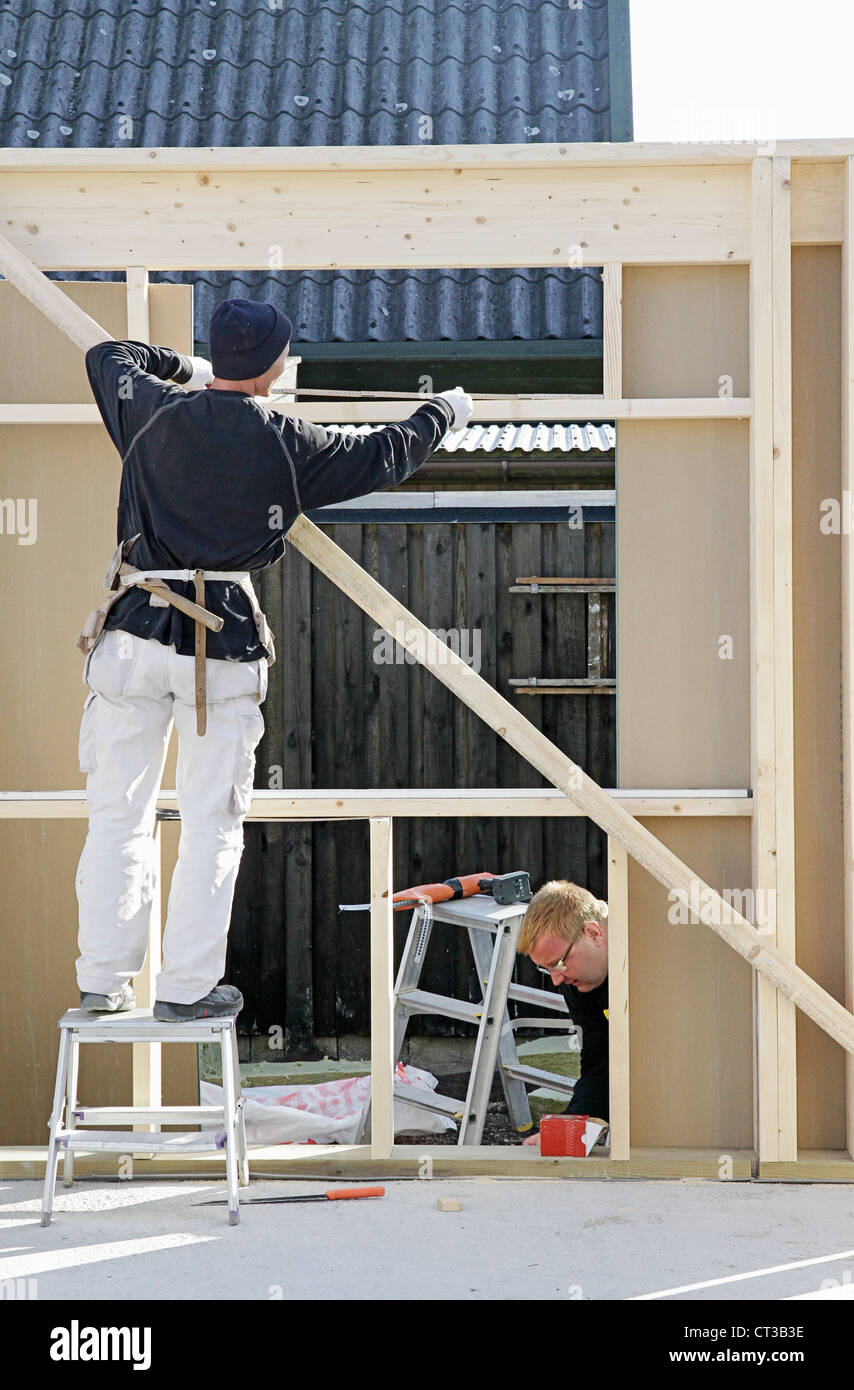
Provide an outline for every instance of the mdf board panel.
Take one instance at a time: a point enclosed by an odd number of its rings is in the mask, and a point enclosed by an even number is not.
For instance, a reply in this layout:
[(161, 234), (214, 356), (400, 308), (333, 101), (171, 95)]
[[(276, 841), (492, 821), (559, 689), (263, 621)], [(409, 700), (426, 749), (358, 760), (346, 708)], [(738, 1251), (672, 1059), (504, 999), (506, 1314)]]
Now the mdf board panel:
[[(93, 402), (82, 351), (7, 282), (0, 282), (0, 313), (5, 343), (15, 348), (0, 355), (0, 403), (56, 403), (89, 404)], [(150, 342), (190, 354), (193, 350), (192, 323), (192, 285), (153, 285), (149, 287)], [(116, 339), (127, 338), (127, 292), (125, 282), (59, 282), (61, 290)]]
[(0, 496), (27, 499), (36, 519), (35, 544), (22, 544), (12, 535), (0, 536), (0, 606), (5, 657), (0, 670), (0, 710), (6, 735), (0, 744), (0, 786), (9, 791), (83, 788), (86, 781), (78, 766), (78, 738), (80, 718), (87, 692), (82, 680), (84, 657), (75, 642), (88, 612), (107, 596), (101, 584), (116, 542), (116, 510), (120, 472), (117, 454), (103, 426), (18, 425), (0, 428)]
[(735, 396), (749, 396), (748, 315), (749, 270), (748, 266), (688, 267), (623, 266), (623, 396), (627, 398), (658, 397), (669, 398)]
[[(629, 857), (629, 968), (631, 1131), (632, 1147), (718, 1148), (722, 1155), (738, 1148), (751, 1148), (753, 1120), (751, 969), (707, 925), (669, 921), (668, 891)], [(718, 891), (749, 886), (750, 880), (750, 822), (725, 818), (680, 820), (644, 819), (644, 825)]]
[[(75, 875), (86, 832), (86, 820), (29, 820), (22, 821), (0, 820), (0, 917), (4, 925), (3, 971), (0, 980), (0, 1145), (46, 1145), (59, 1044), (58, 1017), (79, 1003), (74, 965), (77, 957), (77, 911)], [(80, 1099), (91, 1104), (132, 1104), (131, 1046), (81, 1046)], [(196, 1047), (192, 1043), (163, 1046), (163, 1099), (166, 1104), (195, 1104), (198, 1100)], [(172, 868), (177, 826), (163, 825), (160, 833), (171, 838), (163, 857)], [(167, 890), (162, 888), (162, 913), (165, 921)]]
[[(74, 643), (88, 611), (106, 596), (101, 581), (116, 543), (116, 510), (120, 477), (120, 460), (103, 426), (9, 426), (0, 430), (0, 497), (24, 500), (34, 542), (22, 545), (15, 533), (0, 535), (0, 618), (3, 634), (3, 659), (0, 663), (0, 711), (5, 735), (0, 744), (0, 785), (6, 790), (82, 789), (86, 784), (77, 762), (79, 722), (87, 690), (81, 681), (84, 659)], [(3, 1143), (45, 1144), (58, 1045), (57, 1017), (78, 1002), (75, 976), (77, 908), (74, 879), (87, 823), (47, 821), (4, 822), (0, 836), (0, 893), (7, 936), (0, 999), (3, 1093), (14, 1101), (2, 1107)], [(9, 401), (91, 402), (82, 353), (5, 283), (0, 288), (0, 314), (6, 343), (15, 347), (0, 356), (0, 400)], [(81, 1096), (104, 1103), (130, 1102), (131, 1049), (94, 1048), (82, 1058)], [(150, 295), (152, 340), (188, 352), (192, 350), (191, 287), (153, 286)], [(124, 284), (65, 285), (68, 294), (111, 333), (126, 335), (126, 294)], [(164, 1049), (165, 1100), (187, 1100), (196, 1077), (195, 1047)], [(175, 785), (174, 738), (162, 784)]]
[[(802, 247), (792, 252), (793, 374), (793, 499), (795, 798), (797, 963), (836, 998), (844, 1000), (841, 685), (841, 548), (839, 535), (821, 530), (827, 499), (840, 499), (840, 456), (841, 264), (839, 247)], [(801, 1149), (840, 1149), (845, 1148), (844, 1051), (801, 1013), (797, 1014), (798, 1136)]]
[(747, 421), (647, 422), (621, 421), (618, 428), (617, 503), (618, 785), (625, 788), (743, 788), (750, 785), (748, 501), (749, 426)]
[[(617, 575), (618, 785), (627, 788), (748, 787), (750, 782), (749, 591), (749, 421), (620, 421), (617, 444)], [(665, 889), (629, 858), (629, 992), (631, 1027), (631, 1145), (713, 1146), (723, 1152), (753, 1145), (752, 994), (750, 969), (705, 925), (677, 920)], [(717, 396), (722, 375), (732, 395), (748, 395), (748, 276), (745, 267), (668, 269), (623, 267), (623, 389), (626, 396)], [(715, 889), (742, 891), (751, 884), (750, 824), (720, 819), (674, 822), (649, 821), (647, 826)]]
[[(0, 744), (0, 786), (8, 790), (70, 789), (85, 785), (77, 764), (77, 736), (86, 690), (82, 682), (83, 656), (74, 644), (87, 613), (107, 596), (101, 583), (115, 545), (120, 459), (104, 427), (100, 425), (19, 425), (0, 428), (0, 497), (24, 503), (22, 528), (15, 534), (0, 534), (0, 614), (6, 658), (0, 670), (0, 711), (6, 736)], [(0, 400), (91, 402), (82, 353), (7, 284), (0, 287), (0, 319), (4, 324), (4, 339), (16, 348), (0, 355)], [(153, 286), (150, 294), (152, 339), (181, 351), (192, 351), (191, 287)], [(68, 293), (110, 331), (125, 335), (126, 297), (124, 284), (72, 284)], [(163, 785), (174, 786), (174, 749), (167, 762)]]

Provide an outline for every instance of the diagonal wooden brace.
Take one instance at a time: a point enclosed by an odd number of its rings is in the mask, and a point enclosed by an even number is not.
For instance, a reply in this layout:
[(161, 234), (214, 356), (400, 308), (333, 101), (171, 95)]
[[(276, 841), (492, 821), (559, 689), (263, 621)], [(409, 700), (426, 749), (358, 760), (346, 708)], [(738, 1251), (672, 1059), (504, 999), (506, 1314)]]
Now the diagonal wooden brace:
[[(854, 1016), (793, 962), (600, 787), (446, 645), (304, 516), (299, 516), (285, 538), (507, 742), (667, 888), (702, 904), (700, 919), (849, 1053), (854, 1053)], [(110, 337), (1, 235), (0, 270), (26, 297), (83, 349)]]

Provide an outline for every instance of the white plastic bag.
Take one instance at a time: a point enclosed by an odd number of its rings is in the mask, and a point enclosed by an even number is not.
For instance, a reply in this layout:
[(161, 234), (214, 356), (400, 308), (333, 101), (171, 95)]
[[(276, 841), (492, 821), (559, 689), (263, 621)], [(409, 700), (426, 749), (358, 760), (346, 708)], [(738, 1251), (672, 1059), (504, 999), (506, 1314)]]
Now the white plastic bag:
[[(350, 1144), (356, 1141), (364, 1107), (370, 1095), (370, 1077), (336, 1078), (327, 1082), (305, 1085), (249, 1087), (243, 1090), (247, 1145), (268, 1145), (286, 1143)], [(395, 1132), (440, 1133), (457, 1127), (452, 1119), (394, 1099)], [(433, 1090), (437, 1087), (437, 1078), (428, 1072), (398, 1063), (394, 1081)], [(223, 1106), (222, 1087), (202, 1081), (200, 1085), (200, 1104)], [(223, 1128), (219, 1122), (206, 1122), (205, 1128)]]

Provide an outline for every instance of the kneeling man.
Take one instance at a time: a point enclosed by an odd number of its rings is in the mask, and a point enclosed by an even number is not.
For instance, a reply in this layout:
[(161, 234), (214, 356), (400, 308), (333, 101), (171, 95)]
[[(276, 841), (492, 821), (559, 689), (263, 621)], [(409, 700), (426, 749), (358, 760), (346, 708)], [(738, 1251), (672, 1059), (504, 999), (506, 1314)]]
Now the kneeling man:
[[(518, 951), (529, 956), (541, 972), (547, 974), (566, 1001), (569, 1015), (581, 1032), (580, 1076), (565, 1114), (582, 1114), (606, 1123), (609, 1117), (608, 982), (608, 906), (585, 889), (567, 881), (551, 881), (542, 886), (531, 900), (520, 931)], [(539, 1133), (527, 1137), (525, 1144), (539, 1144)]]

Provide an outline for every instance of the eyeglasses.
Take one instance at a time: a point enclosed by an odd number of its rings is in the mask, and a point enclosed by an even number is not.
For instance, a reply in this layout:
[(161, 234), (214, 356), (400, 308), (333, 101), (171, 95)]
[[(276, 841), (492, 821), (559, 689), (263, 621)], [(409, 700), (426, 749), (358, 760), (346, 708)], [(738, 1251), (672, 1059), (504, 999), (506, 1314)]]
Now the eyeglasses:
[(548, 968), (537, 965), (536, 968), (539, 972), (549, 976), (565, 969), (569, 954), (573, 948), (571, 946), (567, 951), (562, 959), (553, 966)]

